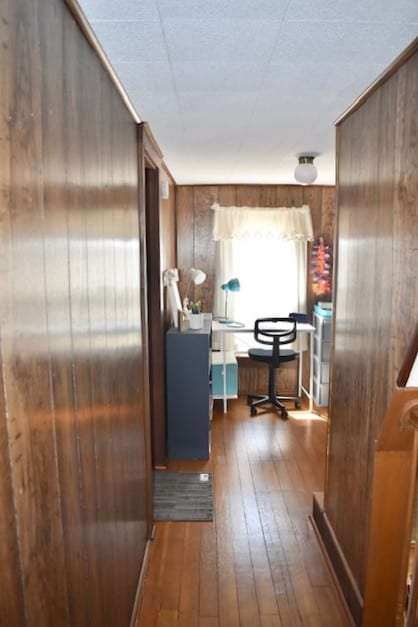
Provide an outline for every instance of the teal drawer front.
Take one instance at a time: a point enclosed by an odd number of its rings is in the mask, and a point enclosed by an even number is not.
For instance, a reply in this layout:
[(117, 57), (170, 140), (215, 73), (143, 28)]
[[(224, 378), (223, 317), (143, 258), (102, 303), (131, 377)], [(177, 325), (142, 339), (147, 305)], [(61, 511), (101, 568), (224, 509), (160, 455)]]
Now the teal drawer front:
[[(237, 362), (232, 364), (226, 364), (226, 396), (237, 396), (238, 392), (238, 371)], [(212, 395), (215, 397), (222, 397), (224, 393), (224, 386), (222, 372), (223, 368), (223, 364), (212, 364)]]

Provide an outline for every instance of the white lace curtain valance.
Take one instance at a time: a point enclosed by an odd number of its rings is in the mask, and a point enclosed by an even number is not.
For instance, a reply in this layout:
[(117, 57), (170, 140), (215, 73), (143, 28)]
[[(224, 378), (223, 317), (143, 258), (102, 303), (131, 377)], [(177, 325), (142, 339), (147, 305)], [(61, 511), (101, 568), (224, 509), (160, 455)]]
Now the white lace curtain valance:
[(313, 241), (313, 232), (311, 215), (309, 205), (298, 207), (279, 207), (275, 208), (265, 207), (241, 207), (233, 206), (223, 207), (216, 203), (212, 207), (215, 213), (213, 235), (214, 240), (248, 239), (259, 238), (284, 239), (303, 241)]

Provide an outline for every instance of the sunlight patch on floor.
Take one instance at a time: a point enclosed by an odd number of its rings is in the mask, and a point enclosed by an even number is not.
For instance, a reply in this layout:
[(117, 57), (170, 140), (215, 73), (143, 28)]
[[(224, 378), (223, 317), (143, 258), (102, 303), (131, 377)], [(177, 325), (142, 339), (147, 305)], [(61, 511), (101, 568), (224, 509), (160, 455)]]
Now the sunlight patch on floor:
[(308, 410), (296, 410), (294, 411), (288, 411), (289, 417), (296, 420), (316, 420), (327, 421), (327, 416), (311, 412)]

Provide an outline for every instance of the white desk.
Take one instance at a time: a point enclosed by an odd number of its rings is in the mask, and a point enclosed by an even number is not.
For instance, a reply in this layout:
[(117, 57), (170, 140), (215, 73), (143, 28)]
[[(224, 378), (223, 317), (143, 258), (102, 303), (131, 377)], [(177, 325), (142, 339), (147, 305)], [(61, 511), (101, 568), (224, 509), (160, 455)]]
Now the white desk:
[[(298, 389), (299, 398), (303, 393), (309, 398), (309, 411), (312, 411), (313, 405), (313, 337), (315, 327), (308, 323), (297, 323), (296, 327), (297, 331), (297, 350), (299, 354)], [(224, 346), (225, 338), (225, 334), (246, 333), (254, 333), (254, 328), (251, 326), (236, 326), (214, 320), (212, 323), (212, 332), (216, 332), (220, 334), (221, 343), (220, 348), (224, 357), (223, 367), (222, 371), (224, 392), (223, 397), (223, 404), (224, 414), (227, 410), (226, 375), (225, 349)], [(302, 384), (302, 380), (303, 352), (300, 345), (300, 334), (307, 333), (310, 337), (310, 361), (309, 384), (309, 391)]]

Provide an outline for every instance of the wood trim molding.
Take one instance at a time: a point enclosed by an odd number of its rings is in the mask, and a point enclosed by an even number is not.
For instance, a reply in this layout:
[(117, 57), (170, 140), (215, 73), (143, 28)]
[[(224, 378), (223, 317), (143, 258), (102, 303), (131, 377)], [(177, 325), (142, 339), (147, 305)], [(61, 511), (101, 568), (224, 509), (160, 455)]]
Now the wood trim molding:
[(130, 623), (130, 627), (137, 627), (138, 621), (139, 613), (143, 596), (144, 583), (148, 568), (150, 559), (150, 554), (153, 540), (154, 540), (156, 530), (154, 525), (152, 531), (151, 536), (149, 540), (147, 541), (138, 581)]
[(399, 69), (412, 55), (418, 51), (418, 36), (412, 42), (395, 60), (392, 64), (387, 67), (384, 71), (353, 103), (335, 122), (336, 127), (340, 124), (350, 115), (360, 107), (370, 96), (373, 93)]
[(323, 499), (322, 493), (314, 493), (313, 498), (313, 508), (311, 520), (325, 556), (334, 574), (338, 586), (349, 611), (352, 619), (357, 627), (361, 625), (363, 609), (363, 599), (340, 546), (322, 505)]
[(114, 70), (107, 56), (98, 40), (85, 15), (80, 6), (76, 0), (64, 0), (72, 15), (79, 26), (89, 44), (93, 49), (113, 83), (135, 122), (140, 124), (141, 120), (121, 82)]
[(142, 132), (143, 145), (145, 154), (145, 158), (148, 160), (151, 167), (160, 168), (162, 164), (163, 155), (153, 134), (148, 123), (144, 121), (140, 125)]

